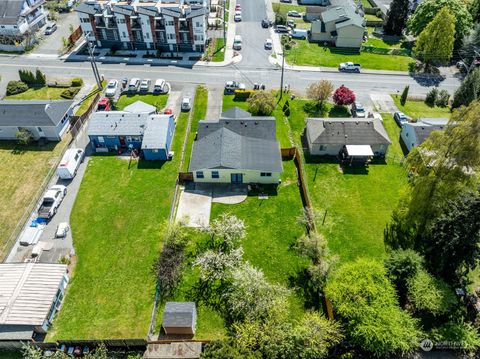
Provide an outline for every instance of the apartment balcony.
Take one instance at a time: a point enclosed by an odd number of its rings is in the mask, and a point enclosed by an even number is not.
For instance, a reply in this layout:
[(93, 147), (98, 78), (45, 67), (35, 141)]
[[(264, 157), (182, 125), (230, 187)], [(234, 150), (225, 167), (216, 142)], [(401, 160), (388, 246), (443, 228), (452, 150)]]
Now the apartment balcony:
[(31, 0), (27, 2), (29, 6), (19, 15), (26, 17), (30, 14), (37, 9), (41, 7), (45, 4), (45, 0)]

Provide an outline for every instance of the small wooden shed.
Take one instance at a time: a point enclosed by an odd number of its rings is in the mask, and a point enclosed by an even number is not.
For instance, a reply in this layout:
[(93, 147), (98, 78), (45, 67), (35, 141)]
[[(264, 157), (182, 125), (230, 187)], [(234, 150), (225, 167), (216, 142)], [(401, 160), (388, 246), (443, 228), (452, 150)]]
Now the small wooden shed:
[(197, 314), (196, 311), (196, 306), (194, 302), (167, 302), (164, 310), (162, 326), (167, 335), (182, 335), (195, 334)]

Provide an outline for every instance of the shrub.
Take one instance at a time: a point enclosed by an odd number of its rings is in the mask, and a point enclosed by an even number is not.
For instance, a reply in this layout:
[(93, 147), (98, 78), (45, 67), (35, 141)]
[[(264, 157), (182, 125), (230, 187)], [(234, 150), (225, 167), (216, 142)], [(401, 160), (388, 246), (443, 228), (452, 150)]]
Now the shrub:
[(275, 103), (276, 101), (274, 96), (271, 92), (263, 91), (257, 91), (250, 96), (247, 100), (249, 110), (252, 114), (260, 116), (269, 116), (273, 111), (275, 107)]
[(339, 106), (352, 104), (355, 100), (355, 95), (353, 91), (346, 87), (342, 85), (335, 92), (333, 96), (333, 100), (335, 104)]
[(78, 92), (79, 92), (80, 88), (78, 87), (72, 87), (65, 89), (61, 94), (60, 96), (65, 99), (73, 99)]
[(26, 145), (33, 141), (34, 138), (32, 132), (27, 129), (23, 128), (19, 128), (19, 129), (16, 133), (16, 137), (19, 143), (19, 144)]
[(426, 104), (432, 107), (434, 106), (437, 100), (438, 96), (438, 89), (435, 87), (434, 87), (427, 93), (425, 101)]
[(19, 77), (22, 82), (28, 85), (31, 85), (36, 84), (36, 80), (35, 76), (31, 71), (27, 70), (19, 70)]
[(256, 91), (252, 90), (235, 90), (234, 100), (237, 101), (245, 101)]
[(9, 95), (13, 95), (17, 94), (22, 93), (28, 90), (28, 85), (21, 81), (9, 81), (7, 85), (7, 89), (6, 94)]
[(402, 106), (405, 106), (406, 101), (408, 97), (409, 87), (409, 85), (407, 85), (404, 89), (401, 96), (400, 101), (400, 102)]
[(35, 84), (39, 86), (45, 86), (46, 84), (46, 77), (44, 73), (43, 73), (38, 69), (36, 70), (35, 79)]
[(74, 87), (79, 87), (83, 86), (83, 79), (81, 78), (73, 78), (71, 82), (71, 86)]
[(447, 107), (449, 103), (450, 95), (447, 90), (443, 89), (439, 91), (435, 104), (440, 107)]

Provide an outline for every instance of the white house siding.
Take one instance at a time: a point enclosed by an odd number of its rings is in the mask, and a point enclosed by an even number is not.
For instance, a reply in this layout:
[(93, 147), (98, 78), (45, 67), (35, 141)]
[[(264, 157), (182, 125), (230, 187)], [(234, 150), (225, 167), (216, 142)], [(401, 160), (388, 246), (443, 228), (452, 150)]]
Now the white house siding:
[(364, 29), (353, 25), (340, 28), (337, 30), (338, 36), (336, 40), (336, 47), (360, 48), (363, 41), (363, 37)]
[(130, 39), (128, 29), (126, 23), (126, 19), (124, 15), (119, 13), (116, 13), (115, 15), (117, 19), (117, 26), (120, 38), (120, 41), (124, 43), (129, 43)]
[[(231, 174), (243, 174), (243, 183), (252, 183), (273, 184), (277, 184), (280, 179), (280, 173), (276, 172), (273, 172), (271, 177), (262, 176), (260, 175), (262, 171), (245, 170), (227, 169), (203, 169), (204, 178), (197, 178), (197, 172), (193, 172), (194, 178), (194, 182), (217, 183), (231, 183)], [(211, 177), (212, 171), (219, 171), (219, 178), (217, 179)]]
[[(177, 43), (176, 36), (175, 21), (173, 17), (171, 16), (165, 15), (165, 28), (167, 44), (174, 45)], [(175, 47), (171, 46), (171, 50), (173, 51)]]
[(194, 45), (203, 45), (205, 42), (204, 36), (205, 32), (204, 26), (205, 20), (204, 16), (202, 15), (203, 16), (199, 16), (192, 18), (194, 41)]
[(153, 47), (153, 37), (151, 29), (150, 21), (150, 17), (148, 15), (140, 14), (139, 13), (139, 17), (140, 19), (144, 42), (145, 42), (148, 49), (154, 48)]
[(409, 152), (411, 149), (417, 145), (417, 143), (416, 134), (414, 130), (414, 127), (408, 124), (404, 124), (402, 127), (401, 132), (401, 138), (405, 145)]

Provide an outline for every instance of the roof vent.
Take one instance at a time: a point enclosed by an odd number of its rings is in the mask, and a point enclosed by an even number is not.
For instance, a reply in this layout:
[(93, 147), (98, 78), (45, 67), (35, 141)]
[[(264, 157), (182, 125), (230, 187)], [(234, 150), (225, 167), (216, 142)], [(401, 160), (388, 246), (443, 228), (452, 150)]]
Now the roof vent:
[(45, 107), (45, 112), (50, 109), (50, 104), (46, 104)]
[(245, 123), (242, 121), (239, 123), (242, 125)]
[(254, 125), (258, 125), (258, 121), (253, 122), (256, 124)]
[(349, 135), (345, 134), (345, 138), (348, 138), (348, 136)]
[(356, 121), (357, 126), (359, 123), (359, 121)]

